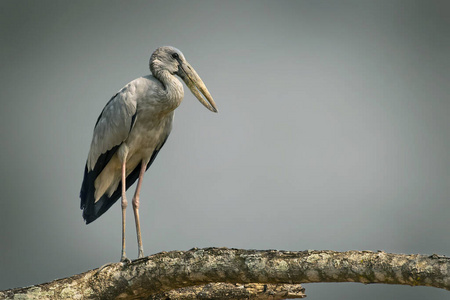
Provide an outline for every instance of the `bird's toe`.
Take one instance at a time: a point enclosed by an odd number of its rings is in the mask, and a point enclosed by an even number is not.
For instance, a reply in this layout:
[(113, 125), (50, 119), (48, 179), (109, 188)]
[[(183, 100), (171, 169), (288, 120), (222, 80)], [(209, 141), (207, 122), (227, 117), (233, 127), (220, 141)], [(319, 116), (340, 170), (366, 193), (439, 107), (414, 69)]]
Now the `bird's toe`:
[(131, 260), (126, 257), (122, 257), (120, 261), (122, 264), (126, 264), (131, 263)]

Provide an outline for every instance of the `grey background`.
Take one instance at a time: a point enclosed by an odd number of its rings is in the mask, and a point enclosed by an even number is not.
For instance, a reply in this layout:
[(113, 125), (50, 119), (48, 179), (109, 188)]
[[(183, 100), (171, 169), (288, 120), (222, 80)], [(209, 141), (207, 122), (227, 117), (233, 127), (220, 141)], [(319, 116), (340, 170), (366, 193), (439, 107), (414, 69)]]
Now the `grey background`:
[[(185, 100), (177, 110), (174, 131), (145, 178), (141, 199), (141, 214), (145, 255), (158, 252), (212, 246), (263, 249), (303, 250), (308, 249), (361, 250), (450, 255), (449, 223), (450, 203), (450, 87), (450, 9), (447, 1), (156, 1), (0, 1), (1, 152), (0, 289), (31, 285), (71, 275), (120, 260), (120, 206), (116, 205), (95, 222), (87, 226), (82, 221), (78, 195), (94, 124), (103, 107), (113, 94), (132, 79), (149, 73), (148, 58), (157, 46), (172, 45), (180, 49), (204, 80), (219, 107), (219, 115), (205, 109), (186, 88)], [(442, 299), (450, 297), (447, 291), (423, 287), (347, 284), (306, 284), (308, 299)], [(136, 258), (137, 252), (131, 208), (128, 212), (127, 251), (130, 258)]]

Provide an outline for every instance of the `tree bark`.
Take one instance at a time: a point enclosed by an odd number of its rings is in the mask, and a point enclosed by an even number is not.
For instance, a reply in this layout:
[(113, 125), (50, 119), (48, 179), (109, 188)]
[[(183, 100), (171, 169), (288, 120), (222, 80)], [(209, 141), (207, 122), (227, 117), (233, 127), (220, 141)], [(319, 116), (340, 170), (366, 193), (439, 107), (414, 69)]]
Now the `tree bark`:
[[(288, 290), (290, 284), (321, 282), (348, 282), (375, 283), (430, 286), (450, 290), (450, 258), (434, 255), (430, 256), (420, 255), (391, 254), (383, 252), (359, 251), (336, 252), (332, 251), (304, 251), (298, 252), (269, 250), (265, 251), (219, 248), (194, 249), (187, 251), (163, 252), (125, 264), (117, 263), (70, 277), (30, 287), (8, 290), (0, 292), (0, 298), (12, 299), (18, 297), (57, 299), (159, 299), (153, 298), (173, 290), (212, 283), (248, 284), (252, 283), (269, 284), (287, 284), (282, 287)], [(215, 299), (237, 299), (223, 296)], [(168, 299), (193, 299), (172, 297)]]
[(186, 300), (209, 299), (215, 299), (219, 300), (224, 299), (245, 300), (243, 299), (262, 300), (276, 300), (305, 298), (304, 289), (300, 284), (260, 284), (256, 283), (244, 284), (218, 283), (212, 283), (204, 285), (182, 288), (166, 292), (153, 295), (148, 298), (150, 300)]

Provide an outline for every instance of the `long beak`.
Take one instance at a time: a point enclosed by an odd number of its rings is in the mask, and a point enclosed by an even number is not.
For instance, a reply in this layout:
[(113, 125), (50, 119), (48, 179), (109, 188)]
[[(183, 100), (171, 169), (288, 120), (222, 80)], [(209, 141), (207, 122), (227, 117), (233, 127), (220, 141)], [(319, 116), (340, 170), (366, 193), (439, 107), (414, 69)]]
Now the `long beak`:
[(216, 105), (211, 95), (202, 80), (196, 72), (191, 65), (184, 61), (185, 62), (180, 62), (178, 74), (183, 80), (191, 91), (202, 104), (208, 109), (213, 112), (218, 112)]

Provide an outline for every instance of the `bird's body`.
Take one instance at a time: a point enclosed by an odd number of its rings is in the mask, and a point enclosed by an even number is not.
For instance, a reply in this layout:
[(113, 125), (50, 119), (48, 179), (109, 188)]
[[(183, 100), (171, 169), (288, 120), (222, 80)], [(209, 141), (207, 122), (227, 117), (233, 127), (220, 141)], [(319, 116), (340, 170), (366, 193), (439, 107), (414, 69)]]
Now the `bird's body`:
[[(94, 187), (90, 196), (94, 198), (94, 205), (103, 197), (102, 205), (96, 205), (102, 214), (106, 210), (101, 207), (111, 206), (122, 194), (116, 193), (115, 197), (110, 197), (118, 190), (121, 179), (121, 171), (122, 163), (126, 155), (126, 173), (127, 177), (143, 162), (148, 164), (154, 152), (161, 148), (171, 131), (174, 113), (174, 109), (181, 103), (183, 96), (183, 88), (180, 82), (175, 78), (178, 83), (176, 87), (177, 91), (173, 93), (167, 93), (160, 81), (150, 75), (134, 80), (121, 89), (107, 104), (99, 118), (95, 128), (87, 163), (87, 170), (94, 170), (99, 157), (104, 153), (116, 147), (109, 160), (103, 167), (100, 173), (95, 175), (94, 184), (87, 182), (83, 185)], [(88, 224), (100, 216), (95, 210), (84, 209), (84, 215)], [(127, 183), (131, 185), (135, 181)]]
[[(137, 189), (133, 201), (138, 235), (139, 251), (139, 257), (142, 257), (142, 247), (140, 239), (139, 210), (139, 193), (144, 172), (148, 169), (171, 132), (175, 109), (180, 105), (184, 95), (182, 83), (173, 75), (177, 74), (182, 78), (197, 98), (209, 109), (216, 112), (215, 104), (203, 83), (178, 49), (171, 47), (161, 47), (154, 52), (150, 61), (150, 68), (153, 74), (135, 79), (120, 90), (106, 105), (98, 119), (96, 124), (86, 165), (84, 178), (80, 194), (81, 206), (86, 223), (92, 222), (109, 209), (121, 196), (122, 198), (123, 226), (123, 240), (122, 259), (125, 259), (125, 242), (124, 238), (125, 226), (125, 211), (127, 204), (125, 192), (139, 177)], [(209, 104), (200, 96), (199, 91), (204, 94)]]

